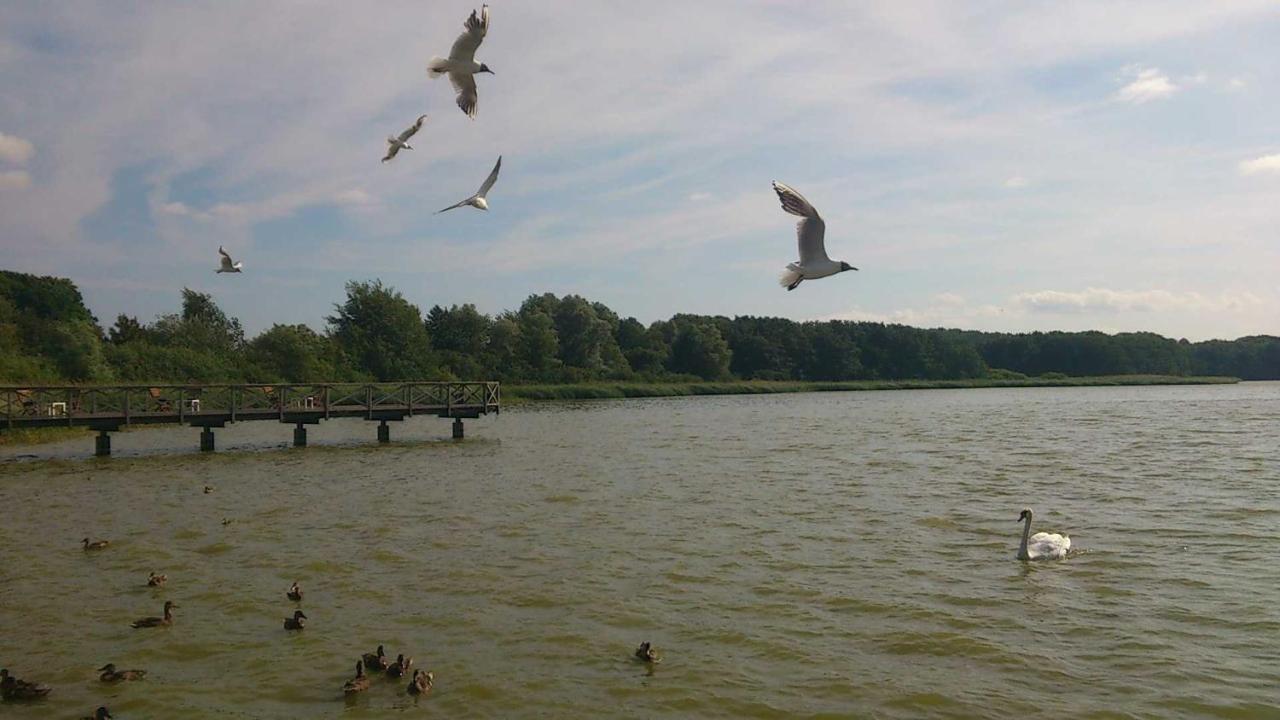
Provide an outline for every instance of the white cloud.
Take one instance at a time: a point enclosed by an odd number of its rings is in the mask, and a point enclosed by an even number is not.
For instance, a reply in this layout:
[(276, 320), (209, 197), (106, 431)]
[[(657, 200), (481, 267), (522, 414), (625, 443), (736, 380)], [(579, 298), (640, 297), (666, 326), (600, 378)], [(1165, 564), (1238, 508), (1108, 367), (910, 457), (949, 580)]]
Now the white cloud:
[(1005, 188), (1016, 189), (1024, 187), (1028, 184), (1027, 179), (1021, 176), (1014, 176), (1007, 179), (1003, 184)]
[(1133, 104), (1142, 104), (1150, 101), (1170, 97), (1180, 88), (1171, 81), (1168, 76), (1160, 72), (1158, 68), (1137, 68), (1127, 72), (1133, 79), (1118, 91), (1116, 97), (1121, 101)]
[(1233, 91), (1242, 90), (1246, 85), (1245, 81), (1238, 77), (1230, 79), (1227, 84), (1227, 89)]
[(21, 165), (27, 163), (35, 153), (35, 148), (32, 143), (22, 138), (0, 132), (0, 160)]
[(1240, 173), (1246, 175), (1280, 172), (1280, 153), (1263, 156), (1250, 160), (1240, 162), (1238, 168)]
[(0, 190), (9, 189), (24, 189), (30, 187), (31, 183), (31, 176), (25, 171), (6, 171), (0, 173)]
[(1048, 290), (1016, 294), (1012, 299), (1013, 304), (1034, 313), (1064, 314), (1135, 312), (1142, 313), (1163, 312), (1172, 310), (1226, 312), (1256, 307), (1265, 304), (1262, 299), (1248, 292), (1224, 292), (1214, 297), (1193, 291), (1177, 292), (1162, 290), (1117, 290), (1090, 287), (1082, 291), (1064, 291)]

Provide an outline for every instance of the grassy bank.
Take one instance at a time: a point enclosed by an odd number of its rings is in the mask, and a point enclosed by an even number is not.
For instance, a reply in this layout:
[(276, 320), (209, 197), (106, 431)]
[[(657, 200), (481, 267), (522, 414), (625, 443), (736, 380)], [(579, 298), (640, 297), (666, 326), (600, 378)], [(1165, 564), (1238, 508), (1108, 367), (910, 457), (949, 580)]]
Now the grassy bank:
[(89, 437), (93, 432), (87, 428), (49, 427), (42, 428), (22, 428), (0, 431), (0, 447), (33, 445), (60, 441), (80, 437)]
[(1239, 379), (1231, 377), (1133, 375), (1127, 376), (1003, 379), (858, 381), (825, 382), (753, 381), (670, 383), (645, 383), (611, 382), (557, 385), (503, 385), (502, 390), (503, 399), (517, 401), (718, 395), (922, 389), (988, 388), (995, 387), (1066, 387), (1223, 384), (1237, 383)]

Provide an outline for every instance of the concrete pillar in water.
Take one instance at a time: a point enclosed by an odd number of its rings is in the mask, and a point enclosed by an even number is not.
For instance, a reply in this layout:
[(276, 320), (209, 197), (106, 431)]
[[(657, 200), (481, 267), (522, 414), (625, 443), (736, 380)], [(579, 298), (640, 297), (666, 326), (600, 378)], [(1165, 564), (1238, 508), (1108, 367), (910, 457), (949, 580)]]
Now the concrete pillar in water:
[(305, 447), (307, 444), (307, 431), (303, 423), (298, 423), (294, 429), (293, 438), (293, 445), (296, 447)]
[(213, 452), (215, 449), (215, 443), (214, 434), (211, 428), (207, 427), (204, 427), (200, 435), (200, 450), (203, 452)]
[(380, 424), (377, 430), (378, 443), (389, 443), (390, 440), (389, 427), (387, 423), (384, 419)]
[(95, 440), (95, 455), (98, 457), (107, 457), (111, 455), (111, 443), (110, 436), (107, 430), (101, 430)]
[(464, 438), (464, 425), (461, 418), (455, 418), (452, 427), (452, 437), (456, 440), (460, 440)]

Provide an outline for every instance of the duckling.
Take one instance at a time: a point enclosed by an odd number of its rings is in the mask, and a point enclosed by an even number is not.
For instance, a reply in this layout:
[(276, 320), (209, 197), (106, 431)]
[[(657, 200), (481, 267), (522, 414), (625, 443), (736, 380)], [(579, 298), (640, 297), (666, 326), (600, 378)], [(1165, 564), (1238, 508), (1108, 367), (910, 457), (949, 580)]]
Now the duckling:
[(147, 585), (150, 587), (159, 587), (164, 585), (167, 581), (167, 574), (157, 574), (151, 571), (148, 578)]
[(131, 623), (131, 627), (136, 628), (165, 627), (169, 626), (173, 624), (173, 618), (172, 609), (179, 607), (171, 601), (166, 601), (163, 610), (163, 617), (147, 617), (136, 620)]
[(387, 677), (398, 678), (408, 672), (413, 662), (413, 657), (406, 657), (402, 654), (398, 654), (396, 661), (390, 664), (386, 670)]
[(203, 493), (206, 494), (211, 494), (213, 491), (213, 487), (208, 485), (205, 485), (203, 489)]
[(287, 592), (287, 598), (292, 601), (296, 602), (300, 602), (304, 596), (298, 582), (294, 581)]
[(363, 671), (363, 662), (357, 660), (356, 667), (356, 676), (344, 684), (343, 689), (344, 694), (350, 695), (367, 690), (370, 685), (370, 681)]
[(385, 671), (389, 665), (390, 661), (385, 655), (384, 649), (383, 645), (379, 645), (375, 653), (367, 653), (363, 655), (363, 661), (366, 667), (381, 671)]
[(21, 680), (9, 674), (7, 669), (0, 668), (0, 698), (7, 700), (27, 700), (41, 698), (49, 694), (52, 688), (48, 686)]
[(98, 669), (101, 673), (100, 678), (101, 682), (118, 682), (124, 680), (130, 681), (143, 679), (147, 673), (145, 670), (116, 670), (114, 663), (110, 663)]
[(101, 550), (109, 545), (109, 540), (100, 540), (91, 542), (89, 538), (85, 537), (82, 541), (84, 551), (88, 551)]
[(285, 630), (302, 630), (305, 626), (305, 621), (309, 618), (300, 610), (294, 612), (293, 618), (285, 618), (283, 625)]
[(425, 672), (419, 669), (415, 669), (412, 679), (407, 688), (407, 692), (412, 695), (423, 695), (429, 693), (432, 688), (434, 676), (430, 671)]
[(232, 524), (233, 520), (228, 518), (224, 517), (221, 523), (224, 527), (229, 525)]
[(634, 653), (635, 657), (640, 660), (649, 663), (656, 664), (661, 662), (661, 657), (648, 641), (641, 643)]
[(84, 716), (81, 720), (112, 720), (113, 717), (105, 706), (100, 706), (92, 716)]

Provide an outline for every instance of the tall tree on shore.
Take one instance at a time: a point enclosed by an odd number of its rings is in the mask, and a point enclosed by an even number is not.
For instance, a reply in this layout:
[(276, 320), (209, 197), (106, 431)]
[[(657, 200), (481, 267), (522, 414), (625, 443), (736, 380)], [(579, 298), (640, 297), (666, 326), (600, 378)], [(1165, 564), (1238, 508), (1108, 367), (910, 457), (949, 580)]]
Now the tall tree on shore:
[(335, 305), (335, 314), (327, 317), (332, 336), (359, 370), (366, 372), (379, 381), (402, 380), (418, 381), (436, 379), (440, 372), (431, 348), (429, 337), (419, 309), (396, 291), (377, 280), (369, 282), (352, 281), (346, 284), (347, 296), (346, 302)]

